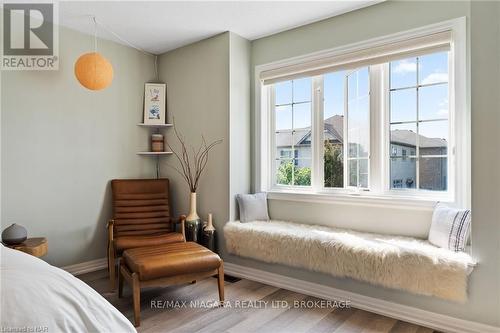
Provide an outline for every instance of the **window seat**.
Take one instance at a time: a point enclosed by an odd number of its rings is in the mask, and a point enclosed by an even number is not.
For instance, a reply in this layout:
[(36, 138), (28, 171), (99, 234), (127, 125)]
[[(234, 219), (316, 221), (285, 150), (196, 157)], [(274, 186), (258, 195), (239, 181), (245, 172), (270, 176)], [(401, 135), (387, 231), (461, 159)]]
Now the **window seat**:
[(472, 257), (464, 252), (454, 252), (431, 245), (428, 241), (415, 238), (365, 233), (342, 229), (272, 220), (268, 222), (259, 221), (244, 223), (238, 221), (228, 222), (224, 228), (224, 235), (228, 252), (235, 255), (256, 259), (269, 263), (281, 264), (329, 274), (338, 277), (346, 277), (390, 288), (405, 290), (413, 293), (432, 296), (463, 303), (467, 298), (467, 279), (474, 265)]

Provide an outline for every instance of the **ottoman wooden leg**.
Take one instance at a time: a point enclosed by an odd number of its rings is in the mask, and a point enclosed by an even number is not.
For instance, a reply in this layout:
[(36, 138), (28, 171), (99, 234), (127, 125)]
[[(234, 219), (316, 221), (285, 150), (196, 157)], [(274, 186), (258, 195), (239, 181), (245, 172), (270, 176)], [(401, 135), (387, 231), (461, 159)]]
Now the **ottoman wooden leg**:
[(139, 279), (137, 273), (132, 273), (132, 283), (133, 295), (134, 313), (134, 317), (135, 325), (136, 327), (140, 326), (140, 286)]
[(221, 260), (221, 264), (219, 268), (218, 269), (218, 286), (219, 298), (220, 302), (223, 302), (224, 300), (224, 272), (223, 263)]

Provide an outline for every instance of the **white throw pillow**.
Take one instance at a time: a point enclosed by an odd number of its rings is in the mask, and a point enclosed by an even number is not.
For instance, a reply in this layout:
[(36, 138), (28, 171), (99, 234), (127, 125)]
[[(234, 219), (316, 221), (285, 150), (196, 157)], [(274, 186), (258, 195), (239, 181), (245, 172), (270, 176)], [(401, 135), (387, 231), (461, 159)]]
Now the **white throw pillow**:
[(267, 197), (266, 193), (259, 193), (255, 194), (238, 194), (237, 199), (239, 207), (240, 217), (240, 222), (261, 221), (268, 221), (269, 219), (267, 203)]
[(428, 238), (429, 242), (439, 247), (446, 248), (455, 252), (464, 251), (470, 230), (471, 218), (471, 211), (467, 209), (462, 209), (450, 208), (438, 202), (433, 213), (431, 226)]

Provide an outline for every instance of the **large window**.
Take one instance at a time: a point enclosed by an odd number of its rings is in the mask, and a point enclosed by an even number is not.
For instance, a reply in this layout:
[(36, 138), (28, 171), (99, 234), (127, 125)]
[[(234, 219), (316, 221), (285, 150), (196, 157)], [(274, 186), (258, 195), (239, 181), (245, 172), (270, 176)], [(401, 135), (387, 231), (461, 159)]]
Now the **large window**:
[[(280, 82), (271, 86), (275, 136), (274, 147), (276, 163), (275, 170), (275, 184), (289, 186), (311, 186), (314, 139), (313, 112), (323, 114), (319, 130), (323, 133), (321, 161), (314, 162), (323, 164), (322, 185), (326, 188), (355, 188), (370, 191), (370, 169), (370, 149), (372, 132), (378, 133), (374, 144), (384, 144), (384, 134), (371, 126), (371, 118), (379, 118), (378, 123), (386, 119), (390, 146), (384, 159), (389, 161), (389, 189), (405, 189), (438, 191), (445, 192), (448, 188), (449, 103), (448, 98), (448, 52), (437, 52), (346, 71), (333, 72), (318, 76)], [(370, 82), (375, 85), (375, 91), (388, 97), (389, 102), (384, 105), (371, 102)], [(317, 105), (313, 105), (313, 91), (320, 92), (322, 97)], [(374, 75), (379, 79), (370, 79), (370, 73)], [(372, 111), (370, 105), (376, 105)]]
[[(393, 42), (390, 49), (378, 46), (373, 52), (376, 56), (373, 61), (369, 62), (370, 50), (364, 50), (350, 62), (349, 56), (341, 56), (331, 61), (331, 67), (325, 67), (325, 60), (319, 59), (310, 66), (300, 64), (269, 72), (262, 94), (268, 102), (262, 103), (267, 118), (268, 140), (262, 144), (267, 145), (269, 167), (264, 166), (266, 184), (264, 190), (307, 193), (347, 193), (383, 195), (453, 201), (464, 194), (456, 191), (464, 188), (467, 166), (456, 164), (458, 160), (468, 163), (467, 156), (467, 117), (457, 111), (465, 112), (464, 99), (454, 89), (463, 84), (464, 77), (456, 75), (464, 72), (465, 61), (457, 62), (457, 52), (452, 52), (451, 34), (440, 33), (410, 40), (401, 44), (401, 55)], [(297, 72), (290, 75), (285, 70)], [(331, 70), (317, 69), (322, 66)], [(457, 64), (464, 67), (457, 70)]]

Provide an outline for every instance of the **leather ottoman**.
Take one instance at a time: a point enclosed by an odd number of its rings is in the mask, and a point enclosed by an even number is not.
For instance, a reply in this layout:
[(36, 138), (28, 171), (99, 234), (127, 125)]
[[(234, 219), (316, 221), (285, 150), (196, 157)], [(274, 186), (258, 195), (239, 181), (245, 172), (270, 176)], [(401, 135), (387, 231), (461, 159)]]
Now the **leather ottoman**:
[(191, 282), (211, 276), (218, 275), (218, 280), (219, 298), (222, 303), (224, 300), (224, 282), (223, 261), (217, 254), (198, 244), (193, 242), (178, 242), (169, 244), (147, 247), (129, 249), (124, 252), (120, 261), (119, 288), (119, 297), (122, 297), (123, 289), (123, 281), (125, 280), (132, 286), (133, 294), (135, 327), (140, 325), (140, 287), (161, 286), (174, 284)]

